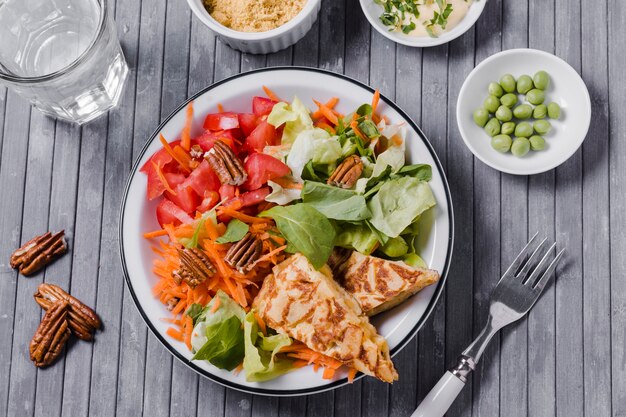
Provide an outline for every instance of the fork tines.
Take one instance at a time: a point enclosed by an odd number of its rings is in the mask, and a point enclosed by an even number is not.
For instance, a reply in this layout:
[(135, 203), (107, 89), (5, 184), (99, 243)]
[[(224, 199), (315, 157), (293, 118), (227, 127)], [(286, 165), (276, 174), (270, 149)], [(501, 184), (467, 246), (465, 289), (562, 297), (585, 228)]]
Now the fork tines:
[(556, 246), (556, 242), (552, 243), (546, 251), (545, 248), (548, 241), (547, 237), (542, 240), (538, 245), (534, 245), (539, 233), (535, 233), (504, 274), (503, 278), (508, 276), (521, 279), (524, 285), (530, 286), (538, 291), (542, 291), (556, 267), (565, 250), (563, 249), (553, 256)]

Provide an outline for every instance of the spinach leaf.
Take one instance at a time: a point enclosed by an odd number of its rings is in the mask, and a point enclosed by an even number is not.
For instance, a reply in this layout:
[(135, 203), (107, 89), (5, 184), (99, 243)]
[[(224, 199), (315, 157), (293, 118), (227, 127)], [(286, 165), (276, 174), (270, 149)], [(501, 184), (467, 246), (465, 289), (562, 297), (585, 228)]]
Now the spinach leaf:
[(206, 327), (207, 342), (193, 356), (192, 360), (207, 360), (215, 366), (222, 369), (232, 370), (236, 367), (243, 361), (245, 352), (244, 343), (244, 335), (241, 326), (242, 322), (236, 315), (231, 317), (211, 326)]
[(226, 230), (224, 234), (215, 241), (220, 244), (227, 243), (238, 242), (245, 236), (249, 229), (249, 226), (245, 223), (238, 219), (232, 219), (229, 223)]
[(432, 178), (432, 167), (428, 164), (415, 164), (413, 165), (408, 165), (401, 168), (397, 173), (399, 175), (412, 177), (422, 181), (430, 181)]
[(364, 220), (372, 216), (367, 206), (365, 198), (354, 191), (331, 186), (321, 183), (305, 181), (301, 194), (304, 203), (309, 204), (328, 218), (337, 220), (354, 221)]
[(193, 304), (189, 306), (185, 313), (185, 315), (189, 316), (193, 321), (193, 322), (194, 327), (198, 319), (202, 313), (203, 309), (202, 305), (195, 303), (193, 303)]
[(335, 231), (330, 221), (322, 214), (312, 206), (308, 204), (301, 203), (290, 206), (276, 206), (259, 214), (260, 217), (270, 217), (274, 219), (278, 228), (281, 233), (289, 243), (287, 250), (294, 252), (299, 252), (306, 256), (316, 269), (321, 268), (327, 261), (332, 251), (335, 237)]

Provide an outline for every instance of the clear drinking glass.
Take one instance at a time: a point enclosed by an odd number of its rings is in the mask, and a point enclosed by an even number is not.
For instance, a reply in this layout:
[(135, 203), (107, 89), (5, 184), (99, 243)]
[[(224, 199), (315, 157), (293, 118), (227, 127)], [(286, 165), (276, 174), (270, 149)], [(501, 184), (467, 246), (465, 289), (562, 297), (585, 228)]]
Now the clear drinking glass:
[(45, 114), (81, 124), (92, 120), (116, 105), (120, 97), (128, 71), (127, 65), (119, 43), (113, 19), (107, 6), (108, 0), (0, 0), (0, 81), (28, 100), (37, 108)]

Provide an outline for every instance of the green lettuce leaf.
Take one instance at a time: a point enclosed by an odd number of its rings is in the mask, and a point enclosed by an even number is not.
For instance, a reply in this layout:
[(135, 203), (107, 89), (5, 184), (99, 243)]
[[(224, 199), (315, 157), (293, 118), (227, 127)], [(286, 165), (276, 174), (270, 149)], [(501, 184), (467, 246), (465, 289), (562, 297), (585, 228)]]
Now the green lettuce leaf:
[(226, 231), (223, 235), (216, 239), (216, 242), (221, 244), (226, 243), (231, 243), (240, 241), (246, 234), (249, 230), (249, 226), (245, 223), (238, 219), (232, 219), (228, 224)]
[(436, 202), (428, 183), (424, 182), (412, 177), (402, 177), (386, 181), (378, 191), (368, 202), (368, 207), (372, 213), (372, 217), (369, 221), (377, 230), (390, 237), (397, 237), (424, 211), (434, 206)]
[[(198, 315), (196, 310), (196, 322), (192, 334), (191, 344), (195, 354), (192, 360), (207, 360), (215, 366), (224, 369), (232, 370), (242, 362), (244, 354), (243, 332), (241, 325), (245, 316), (245, 311), (225, 293), (219, 289), (216, 295)], [(215, 312), (211, 312), (218, 298), (220, 302), (219, 307)]]
[(335, 137), (331, 137), (329, 133), (322, 129), (316, 128), (305, 130), (298, 134), (287, 157), (286, 163), (290, 168), (294, 177), (300, 179), (306, 164), (311, 161), (315, 165), (330, 165), (333, 167), (336, 162), (342, 155), (341, 145)]
[(277, 353), (285, 346), (288, 346), (293, 342), (287, 335), (279, 334), (264, 336), (259, 330), (257, 322), (251, 310), (246, 316), (244, 320), (244, 334), (245, 354), (243, 362), (243, 367), (246, 374), (246, 380), (252, 382), (257, 382), (266, 381), (277, 377), (293, 369), (293, 363), (290, 359), (276, 357)]
[(283, 103), (276, 104), (273, 108), (267, 119), (268, 123), (276, 127), (285, 125), (283, 132), (281, 143), (286, 144), (293, 143), (298, 135), (303, 131), (313, 129), (313, 123), (309, 113), (309, 109), (295, 96), (291, 104)]
[(376, 234), (365, 224), (352, 224), (348, 223), (343, 225), (342, 226), (342, 231), (336, 236), (335, 245), (337, 246), (355, 250), (366, 255), (368, 255), (372, 253), (379, 243), (379, 240)]
[(304, 203), (310, 204), (312, 206), (328, 218), (337, 220), (356, 221), (367, 219), (371, 217), (365, 198), (354, 191), (331, 186), (321, 183), (309, 181), (305, 181), (301, 195)]
[(276, 206), (259, 214), (260, 217), (272, 217), (276, 223), (277, 227), (289, 244), (287, 250), (294, 252), (299, 252), (306, 256), (316, 269), (321, 268), (327, 261), (332, 251), (335, 237), (335, 232), (333, 226), (327, 218), (312, 206), (304, 203), (301, 203), (289, 206)]
[(286, 205), (295, 200), (300, 199), (301, 190), (297, 189), (289, 188), (285, 188), (281, 186), (281, 185), (270, 180), (268, 180), (268, 185), (271, 187), (272, 191), (265, 199), (266, 201), (275, 203), (281, 205)]
[(430, 181), (432, 178), (432, 167), (428, 164), (415, 164), (402, 167), (397, 173), (398, 175), (405, 176), (410, 176), (422, 181)]

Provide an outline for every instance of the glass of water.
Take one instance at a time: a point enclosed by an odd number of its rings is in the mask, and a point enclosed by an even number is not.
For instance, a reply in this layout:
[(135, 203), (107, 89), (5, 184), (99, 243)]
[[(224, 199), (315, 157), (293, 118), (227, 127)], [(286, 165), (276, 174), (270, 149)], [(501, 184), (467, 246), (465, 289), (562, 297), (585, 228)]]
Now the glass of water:
[(0, 0), (0, 82), (13, 89), (45, 114), (80, 124), (90, 121), (115, 106), (119, 99), (129, 70), (119, 43), (113, 19), (107, 6), (108, 0)]

